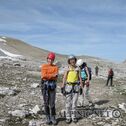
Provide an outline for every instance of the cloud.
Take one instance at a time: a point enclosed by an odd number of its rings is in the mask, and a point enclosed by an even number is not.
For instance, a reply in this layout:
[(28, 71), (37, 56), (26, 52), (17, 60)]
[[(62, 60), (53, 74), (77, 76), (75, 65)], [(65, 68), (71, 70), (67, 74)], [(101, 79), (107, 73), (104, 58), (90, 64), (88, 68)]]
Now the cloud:
[[(124, 50), (126, 37), (125, 35), (126, 33), (126, 0), (107, 0), (103, 1), (99, 0), (57, 0), (36, 0), (38, 1), (30, 0), (10, 0), (1, 0), (0, 9), (0, 34), (20, 39), (30, 43), (30, 44), (47, 49), (56, 51), (60, 53), (71, 53), (73, 48), (76, 54), (85, 54), (106, 57), (119, 60), (122, 58), (115, 56), (116, 52), (118, 52), (125, 58), (124, 54), (121, 54), (121, 50)], [(107, 53), (112, 50), (111, 54)], [(112, 49), (110, 48), (112, 45)], [(120, 47), (120, 52), (119, 50)], [(72, 44), (72, 48), (71, 47)]]

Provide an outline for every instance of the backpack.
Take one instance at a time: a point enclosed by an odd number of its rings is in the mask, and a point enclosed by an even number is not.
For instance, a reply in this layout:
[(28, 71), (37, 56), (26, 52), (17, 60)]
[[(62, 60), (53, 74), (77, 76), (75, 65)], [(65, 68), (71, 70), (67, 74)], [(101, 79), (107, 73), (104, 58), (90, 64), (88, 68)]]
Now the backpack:
[(109, 76), (113, 76), (114, 75), (113, 70), (110, 70), (109, 72)]
[(73, 69), (73, 71), (70, 67), (67, 74), (67, 82), (74, 83), (78, 81), (78, 69)]
[[(81, 76), (82, 80), (86, 80), (87, 79), (87, 75), (86, 70), (84, 67), (81, 71)], [(88, 68), (89, 76), (89, 80), (93, 79), (92, 78), (92, 71), (90, 67), (86, 67)]]
[(89, 75), (89, 80), (93, 79), (92, 78), (92, 71), (90, 67), (88, 67)]
[(82, 80), (86, 80), (87, 78), (87, 76), (85, 68), (84, 67), (81, 71), (81, 76)]

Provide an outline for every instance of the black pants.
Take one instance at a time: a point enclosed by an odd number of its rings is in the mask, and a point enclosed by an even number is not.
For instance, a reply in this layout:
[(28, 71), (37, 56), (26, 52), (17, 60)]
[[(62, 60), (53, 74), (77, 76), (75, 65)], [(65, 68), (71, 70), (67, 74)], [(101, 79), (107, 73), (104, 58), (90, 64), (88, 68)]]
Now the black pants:
[(98, 76), (98, 71), (97, 72), (96, 70), (95, 75)]
[(108, 86), (110, 80), (110, 86), (114, 85), (113, 84), (113, 76), (108, 76), (108, 77), (107, 81), (106, 86)]
[[(45, 111), (46, 115), (56, 115), (55, 103), (56, 95), (56, 89), (55, 89), (52, 91), (48, 90), (43, 82), (41, 89), (42, 89), (42, 93), (44, 102)], [(49, 83), (54, 83), (52, 82), (46, 82)]]

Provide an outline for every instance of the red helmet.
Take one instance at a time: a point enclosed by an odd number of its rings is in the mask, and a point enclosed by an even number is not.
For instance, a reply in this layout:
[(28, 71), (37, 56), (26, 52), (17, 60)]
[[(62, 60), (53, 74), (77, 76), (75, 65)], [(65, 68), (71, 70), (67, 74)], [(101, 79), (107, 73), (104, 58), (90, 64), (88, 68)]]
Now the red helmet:
[(50, 52), (47, 57), (48, 58), (52, 60), (55, 60), (55, 53), (51, 52)]

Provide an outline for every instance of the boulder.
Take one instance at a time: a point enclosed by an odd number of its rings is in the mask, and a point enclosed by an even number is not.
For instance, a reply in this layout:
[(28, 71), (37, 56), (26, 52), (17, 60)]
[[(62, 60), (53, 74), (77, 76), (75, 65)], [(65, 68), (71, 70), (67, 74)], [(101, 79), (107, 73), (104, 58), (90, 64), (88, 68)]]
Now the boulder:
[(8, 113), (13, 116), (15, 117), (24, 118), (28, 115), (30, 114), (26, 111), (24, 110), (15, 110), (13, 111), (9, 111)]
[(123, 103), (118, 105), (120, 109), (122, 109), (126, 114), (126, 103)]
[(41, 111), (41, 110), (37, 104), (31, 111), (32, 114), (36, 114)]

